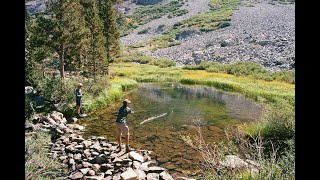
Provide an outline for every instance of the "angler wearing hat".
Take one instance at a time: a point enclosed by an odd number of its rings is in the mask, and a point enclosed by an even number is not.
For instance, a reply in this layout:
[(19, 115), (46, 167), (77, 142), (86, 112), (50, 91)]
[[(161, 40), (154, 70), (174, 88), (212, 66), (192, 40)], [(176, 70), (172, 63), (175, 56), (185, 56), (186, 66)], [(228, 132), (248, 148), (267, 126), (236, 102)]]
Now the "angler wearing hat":
[(84, 116), (80, 113), (81, 101), (82, 103), (81, 99), (83, 94), (82, 95), (81, 88), (83, 85), (82, 83), (78, 83), (77, 88), (75, 92), (76, 96), (76, 113), (78, 117), (82, 117)]
[(116, 133), (117, 139), (119, 145), (118, 147), (120, 151), (121, 149), (121, 137), (123, 133), (125, 135), (126, 145), (126, 152), (128, 152), (134, 150), (130, 148), (129, 143), (129, 128), (126, 123), (127, 117), (128, 114), (133, 113), (135, 113), (127, 106), (132, 102), (127, 99), (123, 100), (123, 105), (119, 110), (118, 115), (116, 121), (116, 125), (117, 135)]

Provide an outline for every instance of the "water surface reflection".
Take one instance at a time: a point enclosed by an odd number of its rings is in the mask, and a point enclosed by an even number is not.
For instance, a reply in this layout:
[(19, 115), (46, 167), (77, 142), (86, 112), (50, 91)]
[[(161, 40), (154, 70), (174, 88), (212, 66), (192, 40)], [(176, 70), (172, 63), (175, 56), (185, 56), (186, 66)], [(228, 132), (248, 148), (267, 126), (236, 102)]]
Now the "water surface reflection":
[[(224, 130), (227, 126), (255, 120), (259, 118), (263, 108), (240, 95), (232, 94), (217, 90), (211, 87), (201, 86), (190, 86), (169, 83), (153, 84), (146, 83), (141, 85), (125, 96), (132, 101), (131, 107), (136, 113), (128, 116), (128, 123), (130, 128), (132, 147), (139, 149), (145, 149), (154, 151), (153, 155), (159, 164), (173, 172), (177, 172), (191, 174), (197, 169), (196, 164), (201, 160), (197, 152), (183, 142), (180, 135), (196, 134), (196, 128), (194, 120), (198, 119), (204, 139), (208, 142), (217, 142), (225, 140)], [(87, 125), (87, 130), (85, 135), (102, 135), (115, 142), (114, 133), (114, 121), (121, 103), (120, 101), (117, 105), (100, 110), (81, 122)], [(155, 116), (161, 116), (153, 119), (151, 118)]]

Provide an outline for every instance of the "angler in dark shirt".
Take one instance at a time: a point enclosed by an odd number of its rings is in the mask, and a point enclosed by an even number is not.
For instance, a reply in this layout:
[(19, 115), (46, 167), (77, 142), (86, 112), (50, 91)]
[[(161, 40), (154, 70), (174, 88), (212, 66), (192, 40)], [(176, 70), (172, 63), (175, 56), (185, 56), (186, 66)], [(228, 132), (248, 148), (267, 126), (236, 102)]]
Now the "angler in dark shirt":
[(82, 113), (81, 115), (80, 111), (82, 101), (81, 100), (83, 93), (81, 91), (81, 87), (83, 86), (82, 83), (79, 83), (75, 92), (76, 98), (76, 115), (77, 113), (78, 117), (82, 117)]
[(116, 121), (116, 133), (117, 139), (119, 146), (118, 146), (120, 151), (121, 149), (121, 138), (123, 133), (125, 136), (126, 142), (126, 152), (128, 152), (134, 150), (130, 148), (129, 143), (129, 128), (126, 123), (127, 118), (128, 114), (133, 113), (134, 113), (128, 106), (128, 104), (132, 102), (127, 99), (126, 98), (123, 102), (123, 106), (119, 109), (118, 115)]

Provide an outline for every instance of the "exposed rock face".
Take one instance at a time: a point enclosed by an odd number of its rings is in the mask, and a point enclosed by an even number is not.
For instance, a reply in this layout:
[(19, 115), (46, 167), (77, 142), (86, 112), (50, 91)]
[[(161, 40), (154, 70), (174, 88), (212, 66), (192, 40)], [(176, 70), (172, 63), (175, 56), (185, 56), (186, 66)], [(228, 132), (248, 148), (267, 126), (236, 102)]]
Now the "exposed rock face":
[(129, 155), (129, 157), (133, 160), (141, 162), (144, 162), (144, 160), (143, 156), (135, 152), (130, 152)]
[[(247, 0), (243, 0), (234, 12), (230, 22), (230, 26), (209, 32), (202, 32), (195, 30), (186, 31), (179, 34), (171, 41), (178, 45), (157, 50), (153, 52), (146, 51), (144, 54), (158, 58), (166, 58), (174, 60), (180, 66), (191, 64), (192, 65), (198, 64), (203, 61), (215, 61), (223, 63), (231, 63), (239, 61), (250, 61), (259, 63), (268, 69), (273, 71), (282, 70), (290, 70), (295, 69), (295, 4), (271, 4), (266, 1), (255, 1), (252, 7), (245, 6), (247, 2), (252, 3)], [(170, 18), (170, 19), (165, 16), (140, 26), (128, 35), (121, 38), (122, 44), (127, 45), (146, 42), (150, 41), (150, 39), (158, 37), (175, 24), (198, 14), (209, 10), (208, 0), (199, 0), (195, 1), (188, 1), (180, 8), (188, 10), (188, 13), (178, 17)], [(145, 34), (138, 34), (138, 32), (146, 28), (150, 28), (149, 32)]]
[[(177, 16), (170, 18), (169, 18), (165, 15), (158, 19), (153, 20), (145, 24), (140, 26), (133, 31), (133, 32), (128, 35), (121, 38), (121, 43), (124, 45), (130, 45), (130, 44), (146, 42), (153, 38), (160, 36), (161, 34), (162, 33), (171, 28), (174, 24), (183, 20), (188, 19), (202, 12), (205, 12), (211, 8), (208, 5), (209, 0), (189, 0), (188, 2), (184, 1), (185, 3), (184, 5), (179, 8), (181, 9), (185, 9), (189, 12), (181, 16)], [(147, 28), (151, 28), (148, 33), (142, 34), (138, 34), (138, 32)], [(196, 33), (192, 33), (187, 36), (184, 36), (184, 38), (190, 38), (190, 36), (196, 35)], [(171, 2), (168, 0), (164, 1), (162, 2), (164, 3)], [(135, 7), (131, 5), (130, 5), (130, 7)]]
[(24, 4), (26, 4), (26, 9), (27, 7), (28, 13), (32, 16), (33, 16), (38, 13), (40, 12), (44, 12), (46, 7), (45, 4), (45, 0), (30, 0), (32, 1), (28, 1)]
[(145, 150), (126, 152), (124, 147), (120, 152), (117, 149), (117, 143), (111, 142), (104, 137), (98, 137), (92, 136), (86, 140), (81, 134), (84, 127), (76, 124), (65, 124), (63, 114), (57, 112), (53, 112), (47, 116), (37, 117), (43, 120), (33, 121), (40, 124), (46, 123), (49, 132), (53, 133), (56, 140), (51, 145), (51, 150), (52, 158), (58, 159), (60, 161), (70, 168), (70, 172), (68, 177), (61, 177), (68, 179), (90, 179), (94, 180), (111, 179), (133, 180), (144, 179), (172, 179), (172, 178), (165, 168), (155, 166), (154, 161), (152, 161), (150, 156), (151, 152)]
[(28, 94), (34, 94), (35, 91), (34, 91), (33, 87), (29, 86), (25, 86), (25, 92), (26, 96)]
[(134, 180), (138, 179), (138, 177), (134, 170), (131, 168), (129, 168), (119, 176), (121, 176), (121, 179), (126, 180)]
[(83, 175), (81, 172), (77, 172), (69, 176), (71, 180), (72, 179), (80, 179), (84, 176)]
[(290, 70), (295, 69), (295, 4), (280, 5), (282, 4), (271, 5), (266, 1), (260, 1), (252, 7), (239, 6), (239, 10), (235, 10), (231, 19), (230, 26), (205, 33), (199, 33), (198, 35), (184, 39), (179, 37), (178, 40), (182, 39), (180, 45), (161, 49), (151, 52), (146, 52), (146, 55), (150, 55), (159, 58), (168, 58), (176, 61), (178, 66), (189, 64), (193, 65), (198, 64), (202, 61), (215, 61), (223, 63), (230, 63), (240, 61), (250, 61), (259, 63), (270, 70)]
[(158, 3), (164, 0), (137, 0), (137, 4), (142, 5), (153, 5)]
[(234, 155), (226, 155), (224, 160), (220, 162), (221, 165), (231, 169), (235, 169), (249, 172), (250, 174), (254, 175), (259, 172), (260, 165), (257, 163), (251, 160), (243, 160), (238, 157)]
[(247, 163), (238, 157), (234, 155), (227, 155), (225, 158), (225, 160), (220, 162), (221, 164), (221, 165), (232, 168), (233, 169), (237, 168), (238, 169), (244, 167), (245, 167), (249, 164)]
[(50, 115), (51, 118), (55, 121), (59, 123), (64, 122), (62, 123), (66, 123), (67, 122), (65, 118), (63, 118), (63, 114), (59, 112), (55, 111), (53, 111)]
[(183, 31), (178, 34), (177, 34), (175, 39), (177, 40), (181, 40), (186, 39), (191, 35), (196, 34), (198, 34), (198, 32), (194, 30), (185, 30), (187, 31)]
[(195, 60), (193, 60), (196, 65), (200, 64), (201, 63), (203, 59), (204, 53), (203, 51), (194, 51), (192, 54), (192, 58)]
[(147, 178), (147, 180), (159, 180), (159, 174), (155, 173), (148, 173)]
[(173, 180), (173, 179), (170, 174), (169, 174), (165, 171), (162, 172), (158, 175), (160, 175), (160, 179), (167, 180)]

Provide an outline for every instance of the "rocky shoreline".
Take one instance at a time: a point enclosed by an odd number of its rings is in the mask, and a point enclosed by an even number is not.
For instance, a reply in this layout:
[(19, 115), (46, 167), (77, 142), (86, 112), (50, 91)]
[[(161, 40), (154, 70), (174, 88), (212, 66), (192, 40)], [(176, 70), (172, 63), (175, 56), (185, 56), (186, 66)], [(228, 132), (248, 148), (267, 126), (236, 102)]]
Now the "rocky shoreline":
[[(47, 132), (51, 134), (51, 143), (48, 144), (49, 148), (44, 150), (49, 151), (48, 155), (53, 159), (57, 159), (69, 171), (54, 179), (77, 179), (100, 180), (151, 180), (155, 179), (166, 180), (193, 180), (192, 176), (185, 176), (185, 173), (181, 174), (173, 174), (169, 173), (170, 168), (167, 169), (159, 166), (159, 162), (156, 160), (163, 159), (157, 154), (155, 155), (152, 151), (146, 150), (136, 150), (126, 153), (124, 146), (120, 151), (116, 142), (112, 142), (105, 137), (101, 136), (95, 136), (85, 137), (81, 135), (85, 132), (86, 127), (78, 124), (79, 122), (77, 118), (72, 118), (68, 121), (61, 112), (54, 111), (47, 114), (37, 114), (33, 113), (26, 122), (25, 129), (25, 136), (33, 136), (37, 137), (37, 132)], [(221, 166), (230, 169), (239, 169), (257, 174), (260, 168), (260, 164), (248, 159), (243, 160), (234, 155), (226, 155), (224, 160), (220, 161)], [(30, 94), (33, 89), (29, 87), (25, 87), (26, 94)], [(170, 164), (173, 159), (166, 162)], [(178, 153), (183, 154), (183, 151)]]
[[(60, 112), (53, 111), (47, 115), (35, 115), (31, 118), (32, 124), (27, 124), (25, 128), (25, 136), (36, 136), (36, 132), (49, 132), (52, 136), (53, 142), (48, 144), (49, 146), (50, 153), (47, 153), (54, 159), (58, 159), (63, 165), (63, 166), (68, 168), (68, 173), (61, 177), (57, 177), (54, 179), (65, 180), (74, 180), (78, 179), (89, 180), (167, 180), (194, 180), (193, 178), (183, 177), (184, 176), (171, 175), (167, 169), (157, 166), (157, 162), (151, 158), (152, 151), (144, 150), (134, 150), (127, 153), (125, 151), (124, 144), (122, 150), (118, 150), (116, 142), (111, 142), (106, 138), (102, 136), (91, 136), (88, 138), (84, 138), (81, 134), (85, 131), (85, 127), (77, 124), (77, 118), (72, 118), (73, 123), (67, 123), (67, 121)], [(259, 170), (261, 166), (258, 163), (248, 159), (243, 160), (234, 155), (226, 155), (224, 160), (220, 162), (221, 165), (234, 170), (241, 169), (254, 175), (258, 174)]]
[[(68, 167), (70, 171), (67, 176), (57, 178), (60, 179), (75, 179), (98, 180), (124, 180), (143, 179), (150, 180), (154, 179), (167, 180), (173, 180), (173, 178), (166, 169), (155, 165), (157, 162), (151, 159), (151, 151), (145, 150), (133, 151), (126, 153), (124, 147), (120, 152), (117, 148), (117, 142), (111, 142), (104, 137), (100, 137), (92, 136), (86, 139), (81, 135), (84, 131), (86, 127), (76, 124), (77, 119), (73, 118), (74, 122), (69, 124), (60, 112), (54, 111), (46, 116), (42, 115), (37, 115), (32, 118), (33, 123), (26, 126), (26, 131), (29, 135), (39, 131), (45, 131), (50, 133), (55, 141), (50, 144), (50, 154), (54, 159), (58, 159), (62, 162), (64, 166)], [(188, 179), (184, 177), (178, 177), (174, 179)]]

